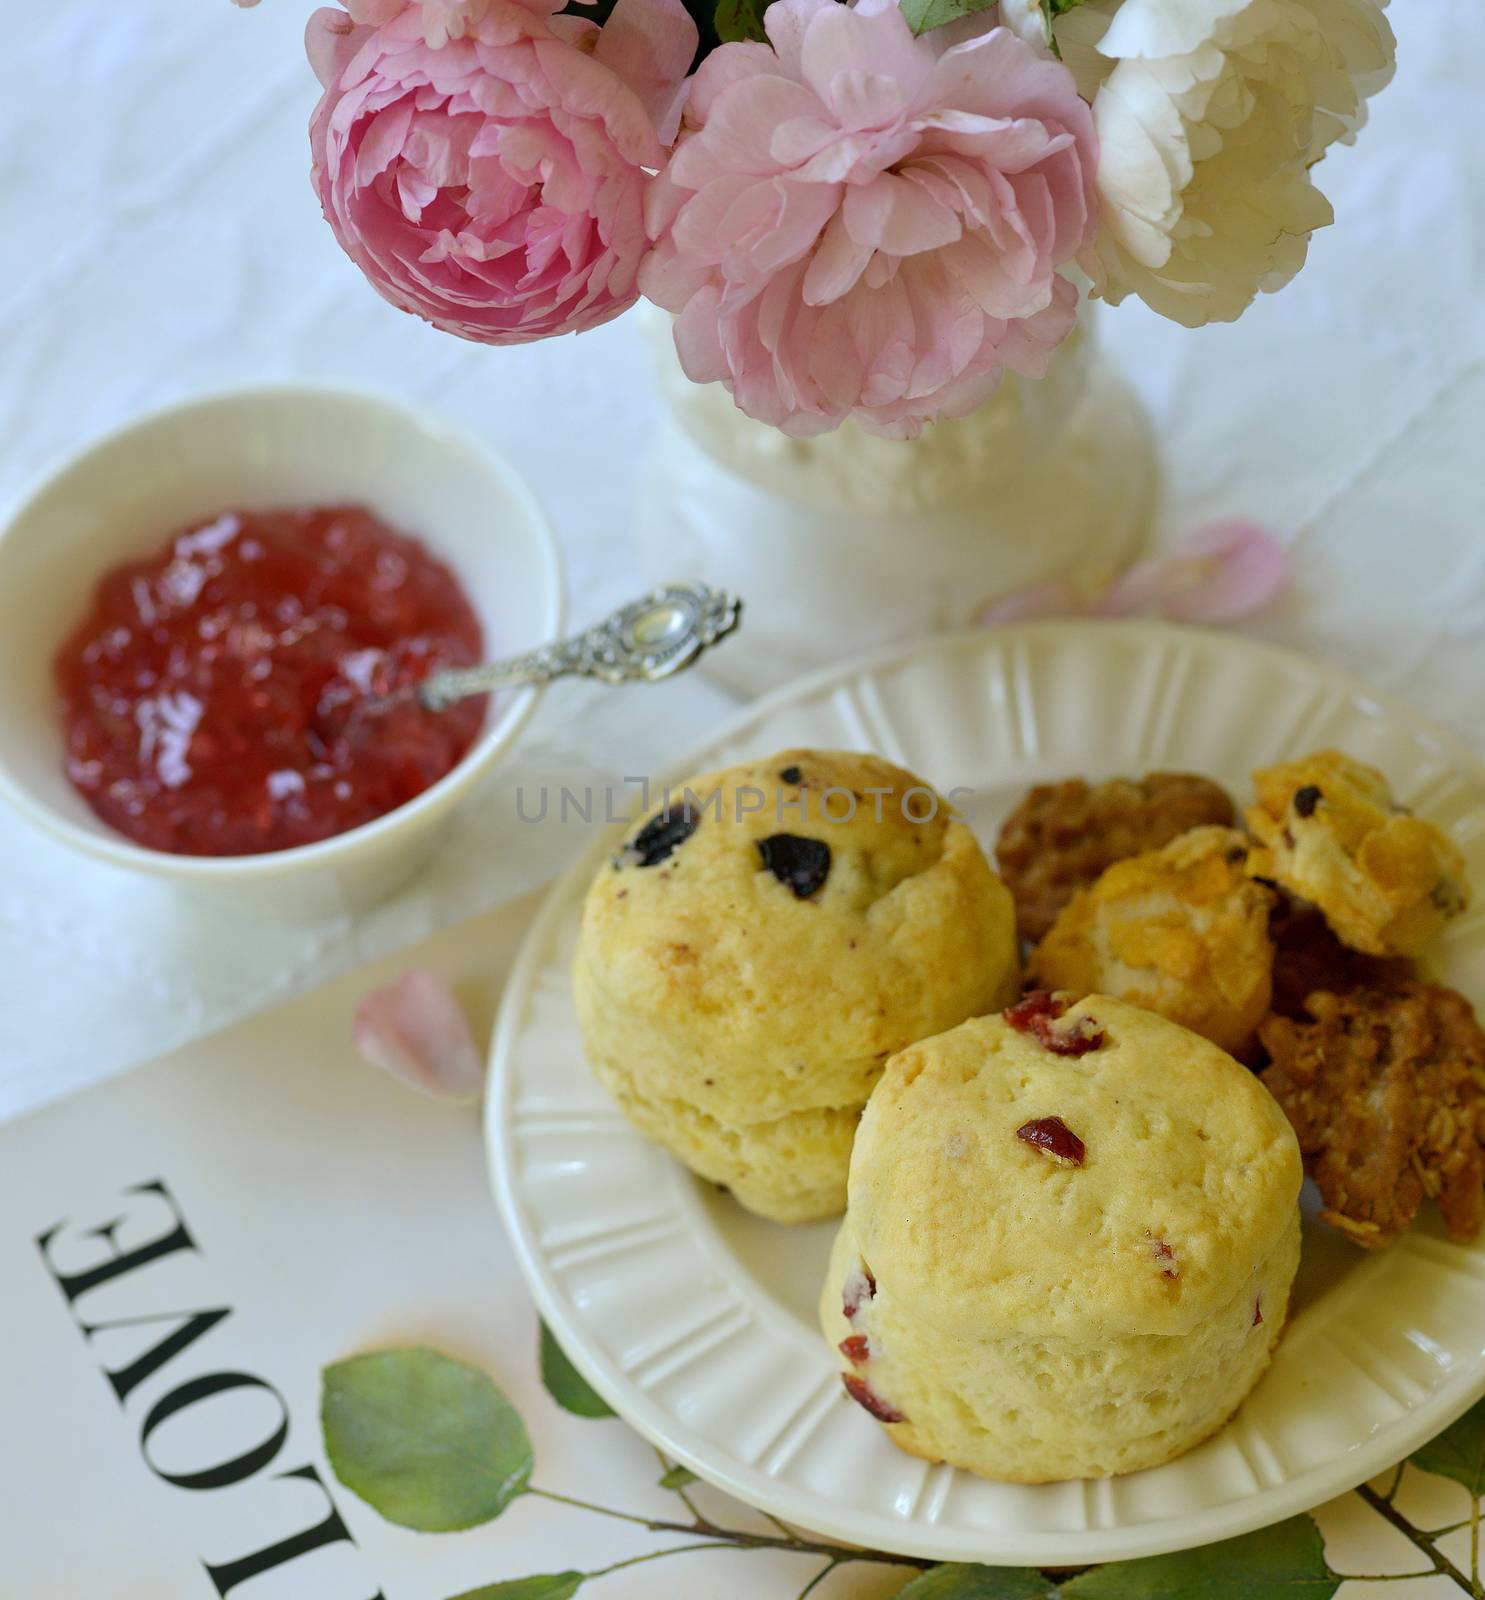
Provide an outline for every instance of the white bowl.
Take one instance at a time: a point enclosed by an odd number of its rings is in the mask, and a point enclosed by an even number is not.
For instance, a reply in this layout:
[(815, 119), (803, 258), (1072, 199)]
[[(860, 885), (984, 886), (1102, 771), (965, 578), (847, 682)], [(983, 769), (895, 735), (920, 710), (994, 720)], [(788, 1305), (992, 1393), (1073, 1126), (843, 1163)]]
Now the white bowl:
[(148, 417), (102, 441), (52, 475), (27, 499), (0, 535), (0, 792), (34, 823), (81, 851), (116, 865), (229, 899), (247, 908), (300, 920), (366, 905), (396, 887), (430, 856), (456, 805), (511, 742), (535, 705), (536, 690), (501, 695), (480, 738), (453, 770), (414, 800), (371, 822), (319, 843), (273, 853), (219, 858), (176, 855), (136, 846), (98, 820), (63, 772), (63, 745), (52, 667), (54, 651), (88, 608), (98, 577), (121, 561), (155, 552), (178, 526), (224, 509), (357, 502), (417, 537), (454, 569), (484, 625), (486, 650), (501, 656), (535, 647), (560, 633), (563, 614), (561, 565), (547, 520), (526, 485), (501, 458), (429, 416), (374, 393), (295, 384), (251, 389), (200, 399)]

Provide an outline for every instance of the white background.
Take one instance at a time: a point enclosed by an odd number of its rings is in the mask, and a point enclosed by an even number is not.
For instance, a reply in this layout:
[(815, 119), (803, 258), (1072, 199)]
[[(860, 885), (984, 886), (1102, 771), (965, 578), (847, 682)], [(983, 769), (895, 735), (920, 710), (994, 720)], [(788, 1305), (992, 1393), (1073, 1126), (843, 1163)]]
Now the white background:
[[(80, 445), (150, 407), (241, 381), (299, 376), (373, 383), (445, 412), (504, 449), (529, 477), (557, 525), (569, 565), (573, 620), (582, 621), (666, 572), (635, 570), (625, 518), (658, 414), (652, 379), (632, 320), (574, 338), (499, 353), (460, 343), (384, 306), (339, 255), (308, 188), (305, 125), (318, 91), (300, 52), (305, 0), (267, 0), (248, 12), (219, 0), (16, 0), (8, 7), (6, 96), (0, 102), (0, 504)], [(1306, 275), (1236, 326), (1189, 334), (1129, 306), (1104, 318), (1105, 333), (1160, 420), (1171, 488), (1162, 538), (1221, 512), (1265, 518), (1297, 551), (1296, 586), (1259, 630), (1348, 665), (1485, 744), (1485, 548), (1480, 450), (1485, 404), (1485, 120), (1480, 107), (1485, 11), (1473, 0), (1396, 0), (1402, 67), (1357, 147), (1334, 152), (1320, 172), (1341, 221), (1317, 239)], [(516, 829), (512, 790), (516, 779), (646, 772), (697, 740), (729, 702), (694, 677), (659, 690), (554, 692), (484, 803), (470, 809), (429, 878), (359, 922), (291, 932), (198, 913), (160, 888), (77, 858), (8, 816), (0, 816), (0, 1115), (147, 1058), (500, 901), (548, 876), (576, 844), (558, 830)]]

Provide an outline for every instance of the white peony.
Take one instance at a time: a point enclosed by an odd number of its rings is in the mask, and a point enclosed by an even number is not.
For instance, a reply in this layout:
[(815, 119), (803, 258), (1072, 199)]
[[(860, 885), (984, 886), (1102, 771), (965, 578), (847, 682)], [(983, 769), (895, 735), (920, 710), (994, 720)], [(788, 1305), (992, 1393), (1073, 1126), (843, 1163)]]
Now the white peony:
[[(1079, 259), (1099, 294), (1115, 304), (1133, 292), (1158, 312), (1189, 327), (1238, 318), (1259, 292), (1272, 292), (1290, 281), (1305, 262), (1310, 234), (1334, 219), (1330, 204), (1312, 181), (1311, 169), (1335, 141), (1350, 138), (1365, 120), (1367, 99), (1391, 79), (1396, 42), (1383, 12), (1388, 0), (1088, 0), (1055, 20), (1057, 46), (1093, 107), (1100, 148), (1101, 229), (1096, 244)], [(1047, 41), (1045, 14), (1037, 0), (1002, 0), (1002, 19), (1024, 37)]]

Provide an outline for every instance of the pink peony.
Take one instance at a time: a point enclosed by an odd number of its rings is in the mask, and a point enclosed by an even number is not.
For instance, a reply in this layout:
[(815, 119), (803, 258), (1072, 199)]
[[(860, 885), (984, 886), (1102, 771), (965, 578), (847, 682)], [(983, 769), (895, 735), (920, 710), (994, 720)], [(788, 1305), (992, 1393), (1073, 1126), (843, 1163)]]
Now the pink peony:
[(306, 45), (326, 91), (311, 125), (314, 182), (326, 216), (342, 246), (385, 299), (445, 330), (487, 344), (511, 344), (598, 326), (635, 302), (638, 267), (648, 247), (642, 214), (648, 172), (665, 160), (658, 129), (673, 120), (697, 33), (679, 0), (622, 0), (601, 33), (590, 21), (552, 15), (563, 0), (350, 0), (350, 13), (324, 8), (311, 18)]
[(1077, 292), (1057, 271), (1094, 237), (1096, 145), (1090, 113), (1067, 70), (995, 23), (995, 12), (914, 37), (893, 0), (778, 0), (765, 14), (768, 44), (725, 44), (706, 58), (693, 83), (680, 143), (647, 200), (647, 223), (658, 245), (640, 273), (644, 294), (678, 315), (676, 343), (683, 368), (694, 381), (722, 381), (747, 414), (798, 436), (830, 431), (849, 415), (873, 432), (912, 438), (929, 418), (966, 415), (990, 396), (1004, 367), (1038, 377), (1075, 320)]

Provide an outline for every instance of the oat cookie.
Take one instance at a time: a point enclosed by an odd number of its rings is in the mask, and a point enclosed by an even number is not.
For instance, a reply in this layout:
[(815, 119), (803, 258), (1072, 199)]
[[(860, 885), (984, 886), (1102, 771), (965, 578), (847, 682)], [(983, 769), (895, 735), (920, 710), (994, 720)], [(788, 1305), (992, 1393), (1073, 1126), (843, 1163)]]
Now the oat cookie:
[(1401, 979), (1386, 989), (1311, 994), (1306, 1018), (1272, 1017), (1261, 1027), (1261, 1038), (1273, 1061), (1261, 1076), (1293, 1124), (1308, 1167), (1327, 1205), (1323, 1217), (1366, 1249), (1381, 1249), (1394, 1242), (1407, 1228), (1426, 1197), (1435, 1199), (1451, 1237), (1461, 1242), (1475, 1238), (1485, 1217), (1485, 1037), (1465, 997), (1436, 984)]
[(1275, 950), (1271, 1012), (1295, 1019), (1306, 1017), (1308, 996), (1321, 990), (1344, 995), (1363, 989), (1382, 990), (1407, 982), (1415, 976), (1413, 963), (1405, 959), (1369, 956), (1344, 945), (1332, 932), (1322, 913), (1286, 898), (1275, 913), (1269, 927)]

